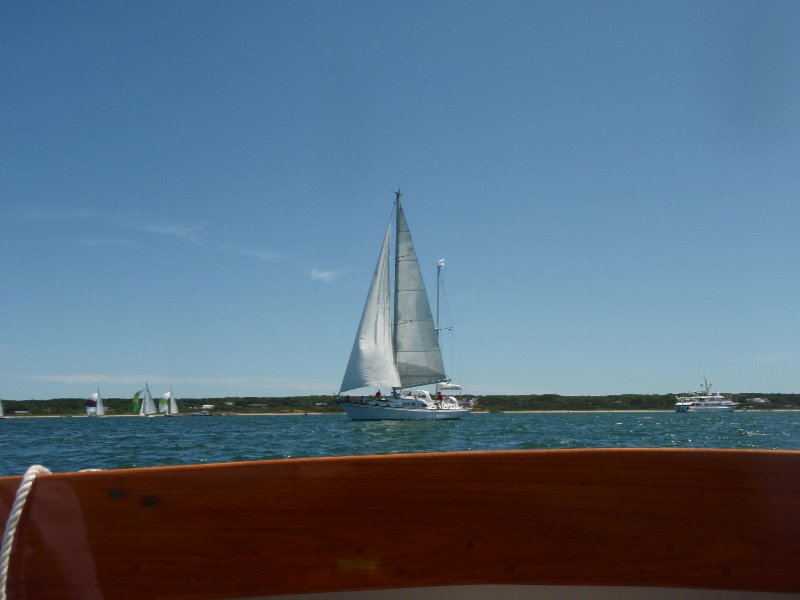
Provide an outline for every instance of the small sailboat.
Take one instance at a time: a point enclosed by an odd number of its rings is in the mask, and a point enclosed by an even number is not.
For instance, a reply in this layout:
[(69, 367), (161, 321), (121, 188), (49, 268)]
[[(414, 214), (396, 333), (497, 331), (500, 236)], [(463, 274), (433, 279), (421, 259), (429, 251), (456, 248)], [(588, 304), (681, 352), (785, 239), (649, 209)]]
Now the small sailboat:
[(2, 406), (2, 402), (0, 399), (0, 418), (4, 418), (5, 417), (4, 413), (3, 404)]
[(100, 417), (105, 415), (105, 410), (102, 398), (99, 389), (87, 399), (85, 407), (86, 407), (87, 416), (94, 417), (92, 416)]
[(171, 389), (170, 391), (162, 395), (159, 401), (159, 412), (168, 417), (172, 417), (179, 416), (179, 411), (177, 405), (176, 399)]
[(150, 392), (148, 384), (147, 383), (145, 389), (137, 391), (132, 400), (132, 412), (136, 413), (140, 416), (150, 417), (159, 416)]
[[(433, 396), (429, 391), (410, 388), (447, 382), (438, 337), (439, 328), (434, 322), (420, 267), (398, 191), (395, 202), (394, 293), (390, 288), (390, 248), (391, 224), (387, 228), (349, 360), (337, 398), (338, 403), (352, 420), (457, 419), (470, 412), (469, 408), (462, 407), (454, 396), (444, 397), (440, 389)], [(391, 395), (383, 396), (380, 390), (373, 396), (341, 396), (345, 392), (361, 388), (391, 387)], [(437, 275), (441, 276), (444, 260), (439, 260)], [(393, 297), (394, 319), (389, 317)]]

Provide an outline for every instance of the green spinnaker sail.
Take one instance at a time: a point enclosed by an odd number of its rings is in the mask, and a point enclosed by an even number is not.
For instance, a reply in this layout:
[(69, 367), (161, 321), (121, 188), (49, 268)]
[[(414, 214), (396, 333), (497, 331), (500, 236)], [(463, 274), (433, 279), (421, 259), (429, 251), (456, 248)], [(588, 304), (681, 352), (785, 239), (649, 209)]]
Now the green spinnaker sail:
[(140, 396), (145, 390), (139, 390), (134, 394), (132, 401), (132, 413), (138, 413), (140, 409)]

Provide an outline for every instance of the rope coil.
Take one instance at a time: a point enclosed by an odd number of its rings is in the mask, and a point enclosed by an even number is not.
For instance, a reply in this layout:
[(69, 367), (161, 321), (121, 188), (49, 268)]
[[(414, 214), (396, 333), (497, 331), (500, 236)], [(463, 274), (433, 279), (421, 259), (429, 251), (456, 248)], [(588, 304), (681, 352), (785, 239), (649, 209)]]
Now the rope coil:
[(20, 483), (6, 523), (0, 548), (0, 600), (7, 600), (7, 583), (9, 572), (10, 558), (16, 532), (28, 496), (35, 480), (41, 474), (48, 474), (52, 471), (41, 465), (32, 465), (26, 472)]

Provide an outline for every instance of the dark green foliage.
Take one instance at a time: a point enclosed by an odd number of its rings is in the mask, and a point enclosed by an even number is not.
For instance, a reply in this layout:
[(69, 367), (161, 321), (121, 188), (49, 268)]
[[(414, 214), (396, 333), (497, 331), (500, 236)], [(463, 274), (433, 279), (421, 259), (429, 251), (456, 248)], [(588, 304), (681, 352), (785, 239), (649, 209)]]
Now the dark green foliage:
[[(673, 410), (675, 401), (674, 394), (651, 395), (629, 394), (606, 396), (562, 396), (554, 394), (496, 395), (475, 396), (475, 409), (492, 412), (511, 411)], [(231, 414), (304, 413), (340, 413), (341, 411), (332, 396), (297, 396), (293, 397), (262, 397), (184, 398), (178, 400), (179, 411), (184, 414), (200, 411), (202, 405), (214, 405), (213, 412)], [(49, 400), (3, 400), (6, 416), (14, 416), (16, 411), (26, 411), (35, 416), (85, 415), (85, 398), (59, 398)], [(800, 394), (770, 393), (747, 393), (725, 394), (749, 410), (800, 409)], [(131, 415), (131, 398), (104, 398), (103, 402), (109, 415)], [(767, 398), (770, 404), (750, 405), (747, 400), (754, 397)]]
[[(563, 396), (551, 394), (512, 396), (498, 396), (490, 395), (477, 397), (477, 409), (491, 412), (528, 410), (533, 411), (651, 410), (673, 410), (676, 399), (674, 394), (649, 395), (639, 394), (628, 394), (605, 396)], [(724, 394), (748, 410), (800, 409), (800, 394), (753, 393)], [(746, 401), (755, 397), (767, 398), (771, 403), (766, 405), (753, 405)]]
[[(199, 398), (200, 399), (184, 398), (177, 400), (179, 411), (184, 414), (200, 411), (203, 405), (214, 405), (213, 413), (244, 413), (248, 414), (306, 412), (341, 412), (333, 397), (325, 396), (300, 396), (275, 398), (251, 397)], [(86, 400), (81, 398), (59, 398), (48, 400), (3, 400), (6, 416), (14, 416), (17, 411), (28, 411), (31, 415), (40, 416), (84, 415)], [(108, 416), (131, 414), (131, 398), (104, 398), (103, 402)]]
[(639, 395), (631, 394), (608, 396), (562, 396), (554, 394), (510, 396), (479, 396), (476, 408), (492, 412), (520, 410), (541, 411), (642, 410), (674, 410), (675, 395)]

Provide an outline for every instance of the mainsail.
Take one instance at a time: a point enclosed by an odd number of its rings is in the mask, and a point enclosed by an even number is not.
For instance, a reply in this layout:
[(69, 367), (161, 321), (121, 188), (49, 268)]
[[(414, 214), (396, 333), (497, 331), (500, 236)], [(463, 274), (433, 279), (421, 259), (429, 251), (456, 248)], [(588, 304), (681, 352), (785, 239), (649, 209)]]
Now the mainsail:
[(98, 390), (88, 398), (85, 405), (88, 416), (104, 416), (105, 411), (102, 399), (98, 388)]
[(159, 401), (159, 412), (169, 415), (175, 415), (179, 413), (175, 397), (171, 389), (170, 391), (163, 394)]
[(171, 390), (169, 393), (169, 404), (167, 414), (172, 415), (177, 415), (179, 411), (176, 400), (174, 395)]
[(375, 269), (359, 327), (352, 348), (350, 357), (340, 389), (340, 393), (349, 390), (363, 387), (400, 386), (400, 382), (394, 362), (394, 356), (391, 337), (389, 264), (390, 242), (390, 230), (388, 226)]
[(147, 416), (156, 413), (156, 408), (151, 395), (148, 384), (147, 383), (139, 412), (139, 416)]
[(397, 195), (396, 220), (395, 296), (394, 346), (397, 369), (401, 382), (401, 387), (409, 387), (442, 381), (446, 379), (442, 357), (426, 291), (407, 221), (400, 203), (399, 191)]

